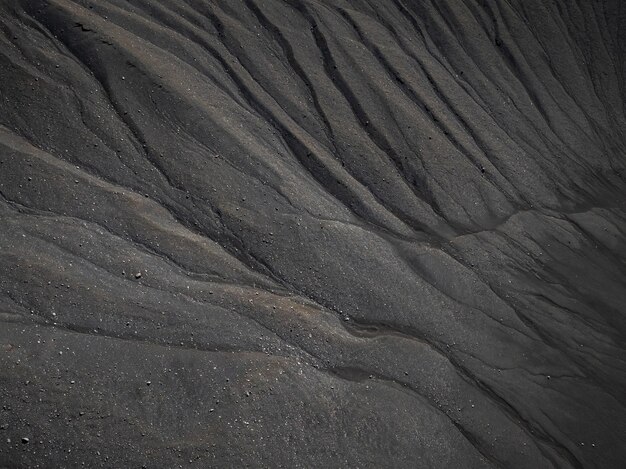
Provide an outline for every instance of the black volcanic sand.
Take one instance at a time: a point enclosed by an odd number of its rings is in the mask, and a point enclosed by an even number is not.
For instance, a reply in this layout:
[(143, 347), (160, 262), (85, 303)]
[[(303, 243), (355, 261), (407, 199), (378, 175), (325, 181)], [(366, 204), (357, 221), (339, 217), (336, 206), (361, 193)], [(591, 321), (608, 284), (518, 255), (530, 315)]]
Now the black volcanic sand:
[(619, 0), (126, 0), (2, 0), (0, 14), (0, 467), (165, 467), (621, 468), (626, 456), (626, 3)]

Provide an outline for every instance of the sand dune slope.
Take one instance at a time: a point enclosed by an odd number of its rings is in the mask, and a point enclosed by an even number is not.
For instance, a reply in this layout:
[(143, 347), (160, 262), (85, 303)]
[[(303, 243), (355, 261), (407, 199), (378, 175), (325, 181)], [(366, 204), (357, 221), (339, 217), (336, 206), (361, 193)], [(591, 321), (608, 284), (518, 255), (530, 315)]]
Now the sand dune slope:
[(200, 467), (623, 468), (626, 452), (626, 6), (621, 0), (32, 0), (3, 0), (0, 9), (0, 467)]

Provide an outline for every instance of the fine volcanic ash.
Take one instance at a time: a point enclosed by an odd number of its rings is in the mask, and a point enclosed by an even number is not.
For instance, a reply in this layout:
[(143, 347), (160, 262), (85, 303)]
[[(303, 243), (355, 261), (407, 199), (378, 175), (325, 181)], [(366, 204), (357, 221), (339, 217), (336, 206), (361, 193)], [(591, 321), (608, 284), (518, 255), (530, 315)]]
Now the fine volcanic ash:
[(0, 15), (0, 467), (168, 467), (553, 468), (620, 468), (626, 455), (626, 2), (615, 0), (1, 0)]

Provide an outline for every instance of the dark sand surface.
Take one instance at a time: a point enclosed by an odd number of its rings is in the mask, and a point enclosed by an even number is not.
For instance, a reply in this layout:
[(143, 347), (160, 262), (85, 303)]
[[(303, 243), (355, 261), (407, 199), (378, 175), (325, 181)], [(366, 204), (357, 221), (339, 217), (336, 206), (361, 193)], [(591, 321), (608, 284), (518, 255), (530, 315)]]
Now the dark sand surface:
[(624, 468), (626, 455), (626, 1), (611, 0), (1, 0), (0, 15), (0, 467), (167, 467)]

